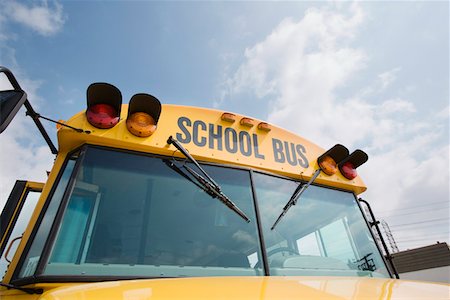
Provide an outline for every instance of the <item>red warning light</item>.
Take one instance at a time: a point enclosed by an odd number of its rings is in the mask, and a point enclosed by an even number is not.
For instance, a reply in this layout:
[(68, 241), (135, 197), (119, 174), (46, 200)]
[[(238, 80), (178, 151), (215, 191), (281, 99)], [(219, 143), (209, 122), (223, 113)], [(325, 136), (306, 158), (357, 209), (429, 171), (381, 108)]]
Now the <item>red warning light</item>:
[(95, 127), (103, 129), (108, 129), (114, 127), (119, 121), (119, 116), (117, 111), (111, 105), (105, 104), (96, 104), (88, 108), (86, 113), (89, 123)]

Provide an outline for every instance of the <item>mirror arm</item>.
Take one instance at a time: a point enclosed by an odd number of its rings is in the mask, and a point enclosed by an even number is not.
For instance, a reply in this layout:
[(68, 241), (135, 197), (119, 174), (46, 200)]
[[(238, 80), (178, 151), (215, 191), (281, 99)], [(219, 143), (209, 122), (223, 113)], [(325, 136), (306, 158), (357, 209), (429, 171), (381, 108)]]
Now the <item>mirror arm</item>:
[(25, 106), (27, 110), (26, 115), (31, 117), (38, 128), (43, 137), (48, 145), (52, 153), (56, 155), (58, 151), (55, 146), (51, 140), (49, 136), (39, 119), (40, 116), (34, 110), (27, 98), (27, 100), (24, 103)]
[(0, 67), (0, 72), (4, 73), (7, 77), (14, 89), (17, 90), (23, 91), (18, 82), (13, 74), (8, 68), (1, 66)]
[[(40, 115), (35, 112), (27, 98), (23, 104), (26, 108), (26, 115), (31, 117), (36, 125), (38, 129), (48, 145), (52, 153), (56, 155), (59, 152), (51, 140), (49, 136), (39, 119)], [(21, 87), (12, 72), (6, 67), (0, 66), (0, 73), (4, 73), (8, 79), (14, 90), (23, 92), (26, 97), (26, 94)]]

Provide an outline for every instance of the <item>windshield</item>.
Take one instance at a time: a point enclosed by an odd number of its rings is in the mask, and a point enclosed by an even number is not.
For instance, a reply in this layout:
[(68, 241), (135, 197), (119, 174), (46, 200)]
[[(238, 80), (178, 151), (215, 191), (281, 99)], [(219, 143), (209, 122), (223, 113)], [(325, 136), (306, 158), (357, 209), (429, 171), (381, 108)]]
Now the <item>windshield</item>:
[(44, 271), (44, 275), (65, 275), (154, 277), (253, 275), (262, 275), (262, 267), (255, 266), (261, 258), (249, 172), (222, 167), (202, 166), (221, 185), (222, 189), (249, 217), (251, 222), (247, 223), (220, 201), (213, 198), (170, 166), (170, 161), (159, 158), (88, 147), (78, 171), (72, 193), (67, 204), (65, 213)]
[(367, 225), (352, 193), (315, 186), (309, 186), (298, 200), (297, 204), (290, 209), (273, 230), (270, 229), (278, 215), (290, 198), (298, 184), (293, 181), (263, 174), (255, 173), (253, 177), (262, 221), (263, 232), (271, 275), (367, 276), (388, 277), (388, 273)]
[[(274, 230), (270, 228), (298, 185), (295, 181), (247, 170), (202, 164), (202, 168), (220, 185), (221, 189), (250, 219), (249, 223), (199, 185), (183, 167), (183, 163), (194, 169), (193, 165), (185, 161), (174, 162), (171, 158), (164, 158), (87, 146), (74, 163), (68, 164), (53, 196), (19, 274), (19, 279), (33, 276), (80, 277), (101, 278), (105, 277), (134, 278), (163, 277), (296, 275), (327, 276), (389, 276), (387, 270), (353, 194), (323, 187), (310, 186), (282, 219)], [(266, 247), (269, 270), (264, 269), (262, 245)]]

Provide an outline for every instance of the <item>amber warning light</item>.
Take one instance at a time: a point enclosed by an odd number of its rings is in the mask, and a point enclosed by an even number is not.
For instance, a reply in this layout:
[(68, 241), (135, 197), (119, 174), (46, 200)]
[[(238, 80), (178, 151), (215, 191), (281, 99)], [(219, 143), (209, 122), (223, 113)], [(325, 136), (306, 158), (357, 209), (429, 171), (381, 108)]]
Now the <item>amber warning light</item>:
[(161, 111), (161, 104), (159, 100), (155, 97), (151, 95), (141, 93), (133, 96), (130, 101), (126, 123), (128, 131), (134, 135), (140, 137), (147, 137), (152, 135), (156, 131), (157, 125)]
[(342, 161), (349, 155), (349, 151), (344, 145), (337, 144), (331, 148), (320, 156), (319, 156), (317, 161), (320, 168), (325, 174), (330, 176), (336, 173), (338, 169), (338, 164)]

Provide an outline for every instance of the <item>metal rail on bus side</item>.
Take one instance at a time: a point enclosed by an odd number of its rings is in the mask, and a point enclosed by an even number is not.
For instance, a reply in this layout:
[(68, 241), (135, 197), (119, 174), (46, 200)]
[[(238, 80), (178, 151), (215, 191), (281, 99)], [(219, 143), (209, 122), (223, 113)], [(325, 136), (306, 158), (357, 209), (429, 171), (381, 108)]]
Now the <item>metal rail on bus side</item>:
[(399, 279), (399, 275), (394, 265), (392, 257), (384, 240), (383, 236), (380, 229), (378, 225), (380, 222), (376, 219), (369, 203), (365, 200), (361, 198), (358, 198), (358, 201), (364, 203), (368, 209), (372, 221), (368, 223), (371, 227), (375, 227), (378, 234), (384, 250), (386, 254), (386, 257), (389, 262), (392, 271), (397, 279)]

